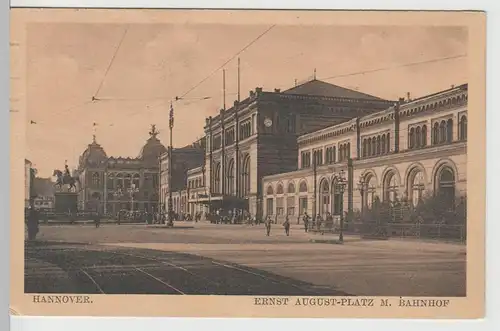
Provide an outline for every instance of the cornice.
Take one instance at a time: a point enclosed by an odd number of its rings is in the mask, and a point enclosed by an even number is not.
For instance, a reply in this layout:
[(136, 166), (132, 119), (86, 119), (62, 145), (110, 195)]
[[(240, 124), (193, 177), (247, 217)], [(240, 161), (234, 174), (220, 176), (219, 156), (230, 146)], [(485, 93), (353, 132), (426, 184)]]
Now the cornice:
[(390, 162), (392, 164), (402, 162), (411, 162), (427, 158), (440, 157), (447, 155), (451, 155), (466, 154), (467, 142), (460, 141), (449, 144), (441, 145), (434, 145), (423, 148), (407, 150), (375, 157), (364, 159), (353, 159), (353, 166), (370, 167), (386, 165)]

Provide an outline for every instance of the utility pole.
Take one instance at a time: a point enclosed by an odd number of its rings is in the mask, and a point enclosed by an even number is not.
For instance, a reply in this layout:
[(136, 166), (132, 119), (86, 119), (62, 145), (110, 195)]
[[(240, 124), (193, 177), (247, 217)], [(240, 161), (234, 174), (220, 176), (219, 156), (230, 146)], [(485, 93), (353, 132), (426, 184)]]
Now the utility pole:
[(168, 216), (169, 214), (168, 223), (169, 226), (173, 226), (173, 214), (172, 191), (173, 187), (172, 182), (172, 168), (173, 146), (173, 136), (174, 116), (174, 112), (172, 102), (170, 105), (169, 123), (170, 135), (169, 139), (168, 170), (168, 185), (169, 189), (168, 206)]

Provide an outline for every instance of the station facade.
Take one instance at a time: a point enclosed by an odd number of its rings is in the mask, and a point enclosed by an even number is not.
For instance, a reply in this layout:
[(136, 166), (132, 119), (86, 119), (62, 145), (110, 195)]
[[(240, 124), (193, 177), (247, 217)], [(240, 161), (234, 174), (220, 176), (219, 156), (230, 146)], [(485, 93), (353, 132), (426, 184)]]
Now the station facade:
[[(342, 123), (299, 136), (296, 170), (266, 176), (262, 178), (264, 214), (282, 221), (286, 215), (299, 221), (305, 211), (310, 215), (324, 215), (329, 212), (338, 218), (342, 212), (360, 211), (369, 206), (377, 199), (381, 201), (406, 201), (414, 206), (425, 196), (439, 195), (445, 204), (453, 205), (459, 197), (466, 197), (467, 171), (467, 122), (468, 86), (465, 84), (412, 100), (401, 99), (384, 110), (353, 118)], [(345, 175), (345, 191), (340, 190), (338, 185), (342, 170)]]

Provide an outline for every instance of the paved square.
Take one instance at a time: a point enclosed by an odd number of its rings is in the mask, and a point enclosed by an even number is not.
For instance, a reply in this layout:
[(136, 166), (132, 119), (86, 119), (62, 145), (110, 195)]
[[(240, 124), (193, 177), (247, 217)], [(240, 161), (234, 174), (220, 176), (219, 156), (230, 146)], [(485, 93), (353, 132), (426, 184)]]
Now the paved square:
[(296, 225), (292, 227), (290, 237), (285, 236), (283, 228), (277, 225), (272, 228), (271, 236), (267, 237), (263, 226), (231, 225), (214, 225), (203, 223), (178, 223), (177, 226), (190, 225), (194, 228), (176, 228), (172, 229), (142, 225), (103, 225), (99, 228), (87, 225), (41, 226), (38, 240), (55, 241), (80, 242), (132, 248), (146, 248), (162, 251), (187, 253), (229, 262), (313, 284), (318, 288), (324, 286), (355, 295), (379, 296), (466, 296), (466, 245), (405, 240), (374, 241), (360, 240), (359, 237), (345, 236), (345, 245), (311, 243), (308, 239), (320, 237), (319, 235), (307, 234)]

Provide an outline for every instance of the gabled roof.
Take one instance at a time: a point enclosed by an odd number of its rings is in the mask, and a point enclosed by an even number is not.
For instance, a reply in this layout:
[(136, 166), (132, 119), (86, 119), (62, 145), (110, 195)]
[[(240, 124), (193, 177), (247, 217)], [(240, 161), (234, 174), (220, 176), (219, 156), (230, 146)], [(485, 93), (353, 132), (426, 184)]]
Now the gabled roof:
[(359, 92), (315, 79), (307, 82), (300, 85), (294, 87), (283, 92), (285, 94), (297, 94), (317, 96), (335, 97), (346, 98), (360, 99), (371, 100), (375, 100), (382, 101), (383, 99), (374, 96)]

